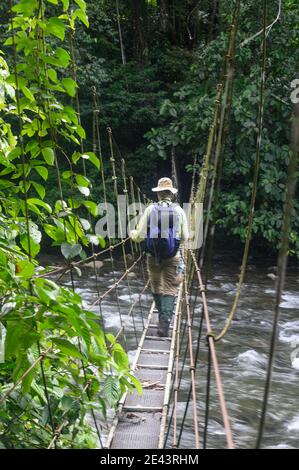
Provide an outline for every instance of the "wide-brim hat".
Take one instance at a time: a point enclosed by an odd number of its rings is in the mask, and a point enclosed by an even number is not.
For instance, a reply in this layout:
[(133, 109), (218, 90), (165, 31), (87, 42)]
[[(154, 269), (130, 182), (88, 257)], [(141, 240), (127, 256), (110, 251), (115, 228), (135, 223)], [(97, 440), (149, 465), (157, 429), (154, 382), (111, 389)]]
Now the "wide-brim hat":
[(173, 194), (175, 194), (179, 191), (177, 189), (173, 187), (173, 184), (171, 179), (166, 177), (164, 177), (158, 180), (158, 186), (153, 188), (152, 189), (153, 192), (165, 191), (169, 191)]

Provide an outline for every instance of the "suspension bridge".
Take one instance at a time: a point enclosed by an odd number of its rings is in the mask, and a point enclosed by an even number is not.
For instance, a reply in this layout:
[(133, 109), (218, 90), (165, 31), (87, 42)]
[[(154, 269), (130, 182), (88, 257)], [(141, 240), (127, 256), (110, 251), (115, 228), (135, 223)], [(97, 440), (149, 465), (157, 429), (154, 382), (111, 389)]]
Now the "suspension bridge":
[[(200, 250), (188, 250), (184, 253), (186, 272), (177, 294), (174, 314), (168, 337), (162, 338), (157, 335), (157, 311), (153, 302), (148, 312), (144, 311), (143, 298), (148, 295), (150, 286), (147, 277), (145, 262), (146, 257), (141, 245), (135, 243), (127, 236), (116, 242), (110, 233), (108, 220), (107, 246), (98, 252), (93, 244), (91, 256), (83, 260), (71, 262), (66, 266), (46, 270), (38, 276), (62, 281), (69, 275), (72, 282), (77, 268), (92, 262), (96, 284), (96, 300), (87, 308), (98, 312), (100, 321), (105, 332), (104, 312), (106, 299), (113, 298), (117, 305), (120, 322), (120, 327), (115, 336), (127, 349), (126, 332), (128, 327), (133, 329), (136, 340), (136, 352), (130, 366), (132, 372), (139, 380), (142, 386), (142, 394), (126, 392), (119, 402), (108, 432), (104, 432), (101, 423), (93, 410), (91, 412), (94, 426), (97, 433), (100, 448), (123, 449), (145, 448), (150, 449), (179, 448), (187, 417), (192, 417), (194, 436), (193, 448), (206, 448), (208, 433), (211, 376), (213, 371), (217, 392), (217, 396), (227, 448), (234, 449), (234, 435), (228, 412), (217, 354), (217, 342), (223, 338), (230, 327), (237, 309), (246, 270), (257, 188), (262, 132), (264, 103), (267, 29), (265, 10), (263, 33), (257, 144), (247, 234), (237, 291), (225, 325), (217, 335), (212, 329), (208, 301), (207, 282), (215, 229), (214, 223), (210, 224), (210, 214), (219, 192), (223, 151), (233, 93), (233, 70), (240, 9), (240, 1), (236, 1), (223, 69), (217, 88), (214, 114), (208, 137), (206, 152), (199, 172), (197, 158), (194, 159), (190, 204), (203, 203), (205, 210), (205, 223), (203, 245)], [(111, 185), (116, 205), (120, 194), (124, 195), (128, 205), (133, 204), (137, 212), (150, 201), (131, 175), (127, 175), (125, 159), (121, 155), (111, 128), (106, 129), (111, 156), (107, 161), (103, 158), (100, 135), (99, 108), (94, 92), (93, 99), (93, 151), (99, 157), (104, 204), (108, 205), (107, 182)], [(198, 383), (199, 363), (199, 352), (205, 339), (208, 350), (206, 399), (205, 403), (199, 403)], [(98, 260), (106, 256), (110, 259), (112, 284), (104, 292), (100, 292)], [(42, 363), (45, 357), (53, 351), (51, 346), (39, 355), (27, 370), (1, 398), (2, 404), (36, 366)], [(183, 375), (189, 373), (189, 392), (183, 411), (179, 407), (180, 391)], [(55, 448), (68, 422), (63, 420), (55, 429), (48, 445), (48, 449)], [(259, 435), (259, 445), (262, 437), (271, 373), (270, 366), (269, 370)], [(131, 276), (134, 272), (143, 282), (143, 286), (138, 295), (132, 293)], [(128, 289), (130, 304), (124, 307), (119, 300), (119, 291), (124, 285)], [(122, 259), (124, 270), (121, 274), (116, 274), (115, 259)], [(176, 161), (172, 154), (172, 175), (176, 178)], [(204, 421), (199, 423), (199, 406), (204, 410)], [(90, 383), (87, 379), (81, 394), (87, 394)], [(199, 333), (194, 334), (194, 323), (199, 324)], [(274, 349), (269, 352), (273, 358)]]

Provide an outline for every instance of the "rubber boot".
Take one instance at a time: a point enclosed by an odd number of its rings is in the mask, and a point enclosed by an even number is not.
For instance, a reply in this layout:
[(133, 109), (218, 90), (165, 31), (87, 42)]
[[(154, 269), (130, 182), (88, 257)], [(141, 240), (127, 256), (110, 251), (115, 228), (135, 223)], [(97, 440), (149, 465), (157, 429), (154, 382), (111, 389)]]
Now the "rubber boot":
[(175, 296), (169, 295), (163, 295), (162, 298), (162, 310), (161, 314), (159, 317), (159, 319), (158, 336), (163, 337), (167, 337), (169, 333), (169, 326), (172, 318), (174, 307), (175, 300)]
[(161, 315), (162, 311), (162, 294), (152, 293), (154, 300), (156, 309), (158, 310), (159, 316)]

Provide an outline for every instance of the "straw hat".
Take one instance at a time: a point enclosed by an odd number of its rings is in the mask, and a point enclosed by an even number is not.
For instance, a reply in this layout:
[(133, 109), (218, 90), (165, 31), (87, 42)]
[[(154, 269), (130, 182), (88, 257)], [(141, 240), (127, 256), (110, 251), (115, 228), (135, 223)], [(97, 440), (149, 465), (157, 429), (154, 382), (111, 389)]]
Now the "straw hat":
[(153, 192), (165, 191), (169, 191), (173, 193), (171, 194), (175, 194), (179, 191), (177, 189), (173, 187), (173, 184), (171, 179), (166, 177), (164, 177), (158, 180), (158, 186), (153, 188), (152, 189)]

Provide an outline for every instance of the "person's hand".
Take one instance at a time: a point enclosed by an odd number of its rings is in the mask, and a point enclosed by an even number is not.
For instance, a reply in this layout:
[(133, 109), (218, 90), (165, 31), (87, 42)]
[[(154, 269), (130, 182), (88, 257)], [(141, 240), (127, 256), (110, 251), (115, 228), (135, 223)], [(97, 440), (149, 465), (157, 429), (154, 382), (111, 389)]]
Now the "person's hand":
[(137, 237), (137, 230), (131, 230), (129, 234), (130, 238), (134, 241), (136, 241)]

